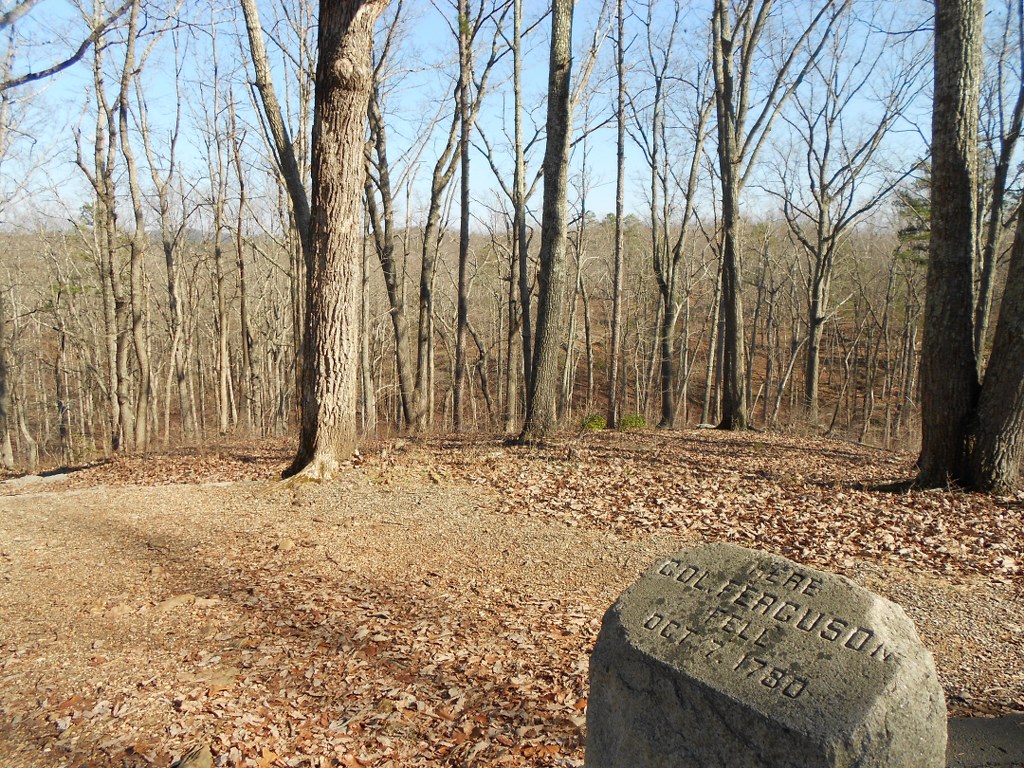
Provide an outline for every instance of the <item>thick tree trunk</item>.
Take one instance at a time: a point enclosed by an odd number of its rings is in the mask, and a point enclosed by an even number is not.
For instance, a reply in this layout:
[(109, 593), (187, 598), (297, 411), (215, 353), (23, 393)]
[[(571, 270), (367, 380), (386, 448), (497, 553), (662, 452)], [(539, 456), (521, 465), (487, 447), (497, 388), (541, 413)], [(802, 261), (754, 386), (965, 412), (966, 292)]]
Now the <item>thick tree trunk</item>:
[(973, 258), (976, 250), (977, 222), (976, 218), (978, 102), (982, 73), (981, 50), (984, 0), (935, 0), (935, 62), (932, 153), (932, 218), (922, 360), (922, 449), (919, 461), (919, 484), (929, 487), (968, 481), (967, 437), (979, 390), (972, 317)]
[(307, 331), (304, 344), (305, 363), (302, 377), (300, 446), (287, 475), (301, 474), (316, 479), (330, 479), (353, 451), (357, 443), (358, 315), (362, 221), (361, 193), (364, 179), (363, 146), (367, 104), (373, 79), (371, 57), (374, 21), (387, 1), (320, 0), (319, 42), (313, 136), (311, 239), (313, 258), (307, 281)]
[(974, 488), (1008, 494), (1018, 488), (1019, 471), (1024, 450), (1024, 216), (1019, 215), (1011, 254), (1011, 258), (990, 360), (986, 371), (978, 409), (977, 425), (971, 457), (971, 479)]
[(564, 340), (562, 320), (566, 282), (566, 250), (567, 216), (566, 192), (570, 150), (571, 126), (570, 93), (572, 56), (571, 52), (573, 0), (552, 0), (552, 24), (548, 91), (547, 132), (544, 162), (544, 190), (536, 342), (534, 354), (533, 376), (527, 402), (527, 414), (520, 440), (527, 442), (544, 438), (557, 429), (557, 409), (560, 381), (560, 357)]
[(719, 168), (721, 176), (722, 228), (722, 259), (721, 310), (724, 321), (723, 353), (722, 417), (719, 428), (731, 430), (744, 430), (747, 425), (745, 375), (742, 287), (740, 277), (739, 226), (739, 197), (740, 193), (738, 131), (735, 112), (736, 95), (733, 68), (733, 33), (731, 27), (729, 5), (723, 0), (716, 0), (712, 20)]

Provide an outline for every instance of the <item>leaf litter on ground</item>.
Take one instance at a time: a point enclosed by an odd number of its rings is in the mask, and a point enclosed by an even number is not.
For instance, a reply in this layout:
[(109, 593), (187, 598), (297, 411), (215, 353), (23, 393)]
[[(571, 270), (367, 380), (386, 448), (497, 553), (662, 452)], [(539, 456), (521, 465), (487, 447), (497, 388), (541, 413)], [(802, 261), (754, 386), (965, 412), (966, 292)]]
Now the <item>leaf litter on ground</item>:
[(583, 434), (538, 447), (508, 447), (496, 435), (368, 442), (342, 482), (289, 487), (272, 481), (288, 461), (287, 443), (274, 441), (149, 457), (127, 457), (72, 473), (60, 488), (1, 500), (0, 545), (0, 629), (0, 753), (6, 766), (168, 766), (192, 747), (208, 747), (218, 766), (582, 766), (589, 653), (607, 603), (661, 551), (699, 541), (726, 541), (769, 550), (855, 578), (907, 606), (937, 659), (952, 714), (993, 714), (1024, 708), (1024, 611), (1021, 607), (1024, 498), (990, 498), (956, 491), (888, 492), (869, 489), (911, 476), (912, 457), (832, 440), (778, 435), (640, 432)]

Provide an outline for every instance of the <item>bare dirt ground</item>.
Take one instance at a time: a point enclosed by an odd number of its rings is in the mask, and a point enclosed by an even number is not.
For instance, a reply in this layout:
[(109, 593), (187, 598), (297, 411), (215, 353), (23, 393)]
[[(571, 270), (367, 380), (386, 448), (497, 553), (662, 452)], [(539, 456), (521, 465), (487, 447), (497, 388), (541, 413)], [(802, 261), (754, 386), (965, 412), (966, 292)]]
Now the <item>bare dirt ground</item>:
[(910, 477), (912, 458), (835, 441), (702, 432), (587, 434), (540, 449), (506, 448), (497, 437), (380, 442), (369, 445), (340, 482), (324, 485), (278, 483), (272, 479), (287, 461), (287, 446), (273, 442), (157, 457), (123, 459), (74, 472), (57, 481), (0, 484), (0, 766), (167, 766), (196, 746), (194, 765), (302, 766), (582, 765), (588, 658), (603, 612), (625, 586), (658, 556), (694, 542), (722, 540), (770, 550), (847, 576), (903, 605), (935, 656), (951, 714), (988, 715), (1024, 709), (1024, 496), (995, 499), (952, 491), (900, 493), (871, 490), (874, 485)]

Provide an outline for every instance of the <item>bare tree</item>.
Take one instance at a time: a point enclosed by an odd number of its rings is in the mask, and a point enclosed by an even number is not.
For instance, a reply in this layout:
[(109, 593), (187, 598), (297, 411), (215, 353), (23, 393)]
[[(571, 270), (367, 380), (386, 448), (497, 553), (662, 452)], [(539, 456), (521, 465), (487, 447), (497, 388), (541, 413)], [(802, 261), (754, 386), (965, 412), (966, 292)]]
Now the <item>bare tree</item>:
[[(830, 300), (834, 273), (845, 242), (856, 225), (879, 206), (917, 166), (904, 163), (901, 168), (887, 166), (886, 141), (919, 92), (924, 57), (911, 40), (893, 42), (878, 14), (868, 17), (854, 16), (848, 8), (829, 32), (822, 53), (791, 100), (791, 109), (782, 115), (797, 138), (792, 144), (784, 146), (778, 186), (765, 185), (765, 190), (779, 200), (790, 233), (804, 255), (807, 307), (807, 335), (803, 395), (808, 417), (813, 424), (818, 420), (820, 355), (824, 326), (832, 311)], [(859, 114), (856, 102), (870, 92), (879, 109), (869, 119)]]
[[(675, 48), (676, 36), (681, 33), (684, 5), (675, 1), (669, 17), (655, 16), (653, 3), (648, 3), (645, 23), (649, 89), (632, 100), (635, 118), (634, 139), (643, 152), (650, 171), (649, 200), (652, 267), (659, 292), (661, 307), (656, 333), (658, 350), (661, 411), (658, 427), (674, 428), (677, 411), (678, 361), (676, 333), (682, 307), (679, 292), (687, 239), (691, 232), (696, 205), (700, 169), (713, 99), (708, 62), (698, 60), (692, 68), (693, 78), (681, 78), (676, 71), (681, 68)], [(671, 154), (675, 148), (668, 121), (686, 126), (685, 137), (679, 140), (679, 153), (689, 152), (689, 157)]]
[(148, 416), (153, 396), (152, 373), (149, 350), (144, 264), (147, 239), (144, 205), (139, 172), (132, 143), (133, 128), (130, 124), (130, 95), (133, 83), (138, 78), (147, 57), (146, 52), (136, 60), (136, 46), (138, 39), (140, 2), (134, 2), (129, 13), (125, 57), (117, 103), (119, 139), (127, 174), (134, 224), (129, 243), (130, 297), (130, 320), (132, 341), (138, 370), (138, 378), (134, 420), (133, 444), (136, 449), (144, 451), (148, 448)]
[[(109, 406), (109, 448), (115, 451), (134, 448), (134, 412), (130, 389), (130, 298), (125, 292), (118, 249), (117, 198), (115, 182), (118, 131), (116, 107), (120, 100), (120, 90), (126, 89), (125, 71), (130, 82), (130, 69), (122, 68), (115, 81), (119, 89), (112, 104), (107, 91), (108, 85), (106, 57), (108, 46), (102, 45), (93, 48), (92, 75), (93, 98), (95, 102), (95, 119), (91, 163), (84, 160), (80, 135), (76, 133), (77, 164), (92, 186), (94, 198), (82, 233), (92, 253), (99, 280), (103, 306), (103, 320), (106, 374), (103, 386)], [(103, 7), (102, 0), (94, 0), (93, 17), (101, 18)]]
[(624, 261), (624, 231), (623, 226), (625, 185), (626, 89), (625, 54), (626, 49), (625, 32), (625, 0), (616, 0), (615, 64), (616, 78), (616, 179), (614, 258), (612, 290), (612, 316), (611, 320), (608, 369), (609, 396), (606, 421), (610, 428), (617, 428), (619, 421), (619, 368), (621, 352), (622, 297)]
[(969, 480), (967, 434), (977, 401), (979, 385), (974, 345), (972, 280), (977, 233), (977, 158), (978, 108), (982, 63), (981, 47), (984, 0), (935, 0), (935, 51), (931, 186), (932, 212), (921, 374), (922, 404), (922, 444), (918, 480), (922, 485), (937, 486)]
[(13, 470), (15, 466), (11, 440), (11, 424), (12, 420), (11, 403), (10, 336), (8, 315), (9, 311), (5, 287), (0, 286), (0, 464), (4, 469)]
[[(177, 147), (181, 131), (182, 102), (180, 50), (175, 36), (175, 121), (166, 142), (167, 157), (161, 163), (150, 129), (145, 90), (136, 78), (136, 100), (138, 112), (138, 130), (141, 136), (156, 198), (155, 205), (159, 219), (161, 246), (165, 261), (169, 337), (171, 362), (168, 366), (164, 420), (164, 441), (169, 440), (171, 394), (173, 389), (177, 396), (182, 434), (188, 439), (194, 439), (197, 435), (196, 415), (189, 395), (186, 367), (186, 346), (184, 314), (180, 289), (180, 257), (186, 229), (189, 219), (183, 209), (176, 221), (172, 205), (173, 183), (177, 177), (178, 163)], [(165, 172), (161, 175), (160, 164), (164, 164)]]
[(1021, 462), (1024, 455), (1024, 216), (1018, 210), (1016, 231), (1012, 248), (1007, 280), (1003, 295), (992, 351), (985, 374), (977, 411), (977, 422), (970, 462), (971, 484), (980, 489), (1002, 493), (1011, 493), (1019, 487)]
[(739, 213), (740, 197), (756, 160), (782, 108), (814, 63), (827, 38), (827, 33), (851, 0), (828, 0), (817, 7), (810, 19), (798, 27), (795, 13), (787, 17), (787, 24), (798, 29), (795, 35), (776, 28), (779, 38), (772, 48), (782, 53), (776, 61), (763, 53), (764, 35), (778, 20), (777, 4), (772, 0), (743, 0), (737, 5), (725, 0), (715, 0), (712, 18), (712, 55), (715, 84), (722, 227), (722, 314), (724, 318), (724, 373), (722, 429), (746, 429), (747, 420)]
[(560, 387), (560, 354), (563, 338), (561, 319), (564, 305), (566, 238), (568, 229), (566, 197), (570, 147), (572, 115), (570, 104), (573, 4), (572, 0), (552, 0), (552, 22), (549, 67), (546, 144), (543, 168), (544, 174), (544, 194), (536, 338), (531, 386), (528, 392), (526, 417), (519, 441), (534, 441), (549, 435), (557, 426), (557, 406)]
[(975, 315), (975, 345), (979, 364), (983, 364), (996, 284), (996, 275), (1002, 237), (1008, 225), (1007, 194), (1020, 170), (1013, 174), (1012, 164), (1024, 124), (1024, 4), (1019, 0), (1006, 0), (1002, 5), (1002, 18), (994, 48), (991, 52), (992, 70), (983, 83), (981, 94), (981, 132), (982, 164), (987, 157), (993, 163), (982, 192), (978, 213), (983, 220), (980, 224), (979, 261), (976, 266), (977, 280)]
[(302, 381), (300, 442), (297, 455), (285, 474), (330, 480), (354, 449), (357, 441), (358, 319), (362, 223), (361, 194), (364, 180), (363, 145), (367, 105), (373, 80), (372, 51), (374, 22), (387, 0), (321, 0), (318, 39), (319, 46), (313, 137), (311, 236), (313, 260), (307, 278), (308, 325), (305, 337)]
[[(128, 0), (105, 16), (96, 16), (92, 22), (90, 32), (70, 55), (44, 68), (18, 75), (14, 75), (8, 72), (0, 82), (0, 92), (42, 80), (62, 72), (83, 59), (90, 49), (99, 42), (110, 27), (131, 8), (135, 0)], [(0, 15), (0, 30), (10, 27), (31, 10), (38, 0), (23, 0), (10, 10)]]
[(286, 185), (302, 248), (304, 259), (308, 268), (311, 259), (310, 226), (310, 207), (295, 146), (289, 133), (273, 82), (269, 60), (263, 38), (263, 32), (255, 0), (239, 0), (244, 14), (251, 58), (255, 74), (255, 86), (260, 96), (268, 129), (273, 140), (276, 158)]

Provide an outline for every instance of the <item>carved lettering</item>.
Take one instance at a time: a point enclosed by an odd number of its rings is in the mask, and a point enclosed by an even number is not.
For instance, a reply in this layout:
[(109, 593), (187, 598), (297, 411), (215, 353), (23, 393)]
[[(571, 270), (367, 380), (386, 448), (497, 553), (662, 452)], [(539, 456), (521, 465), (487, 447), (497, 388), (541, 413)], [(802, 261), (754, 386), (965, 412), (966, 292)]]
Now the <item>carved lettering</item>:
[(766, 615), (768, 610), (779, 600), (778, 596), (765, 592), (762, 595), (751, 609), (755, 613), (759, 612), (763, 615)]
[(847, 629), (848, 623), (839, 619), (833, 619), (818, 635), (825, 640), (834, 641)]
[(778, 666), (770, 660), (746, 654), (732, 667), (734, 671), (766, 688), (775, 690), (789, 698), (794, 699), (799, 698), (808, 687), (810, 680), (795, 674), (785, 666)]
[(788, 623), (796, 614), (800, 608), (799, 604), (787, 600), (770, 614), (771, 618), (783, 623)]
[[(704, 620), (706, 627), (730, 637), (764, 646), (768, 629), (754, 618), (799, 630), (886, 664), (897, 664), (896, 656), (881, 643), (873, 629), (857, 625), (845, 618), (817, 610), (797, 596), (813, 597), (819, 594), (823, 586), (822, 578), (774, 562), (765, 569), (753, 567), (747, 571), (748, 580), (732, 578), (724, 579), (697, 565), (668, 559), (657, 569), (657, 573), (688, 589), (700, 591), (719, 601), (717, 605), (711, 606)], [(694, 632), (679, 621), (671, 621), (655, 613), (644, 627), (659, 633), (664, 639), (680, 645)], [(777, 591), (767, 591), (761, 587), (762, 582), (775, 587)], [(803, 690), (798, 685), (792, 690)], [(781, 596), (779, 591), (792, 597)]]
[(812, 632), (825, 618), (825, 614), (807, 609), (801, 618), (796, 623), (797, 628), (806, 632)]
[(858, 651), (863, 651), (868, 642), (875, 636), (873, 631), (858, 626), (847, 640), (844, 644), (846, 647)]

